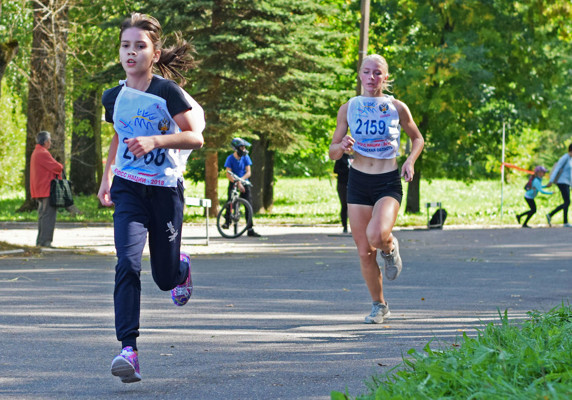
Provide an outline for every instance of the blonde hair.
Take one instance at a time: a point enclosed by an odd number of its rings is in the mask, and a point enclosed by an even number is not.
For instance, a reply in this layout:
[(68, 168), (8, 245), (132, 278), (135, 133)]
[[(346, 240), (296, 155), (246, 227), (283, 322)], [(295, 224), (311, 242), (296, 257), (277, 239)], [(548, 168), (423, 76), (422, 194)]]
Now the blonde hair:
[[(361, 72), (366, 62), (371, 61), (375, 62), (385, 74), (389, 75), (388, 63), (384, 57), (378, 54), (370, 54), (363, 58), (359, 71)], [(382, 86), (382, 91), (386, 91), (390, 92), (393, 81), (388, 79), (383, 81)]]

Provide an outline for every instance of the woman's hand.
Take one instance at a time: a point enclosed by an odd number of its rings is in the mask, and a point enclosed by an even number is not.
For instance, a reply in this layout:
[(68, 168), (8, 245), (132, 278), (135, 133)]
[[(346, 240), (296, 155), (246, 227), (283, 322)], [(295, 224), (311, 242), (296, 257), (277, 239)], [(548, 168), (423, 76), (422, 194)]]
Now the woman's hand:
[(406, 160), (406, 161), (402, 166), (401, 172), (401, 176), (404, 178), (405, 182), (410, 182), (413, 180), (414, 172), (414, 168), (413, 164), (410, 160)]
[(340, 145), (343, 151), (346, 152), (351, 151), (353, 148), (353, 144), (355, 143), (355, 139), (352, 137), (348, 135), (345, 135), (342, 139)]

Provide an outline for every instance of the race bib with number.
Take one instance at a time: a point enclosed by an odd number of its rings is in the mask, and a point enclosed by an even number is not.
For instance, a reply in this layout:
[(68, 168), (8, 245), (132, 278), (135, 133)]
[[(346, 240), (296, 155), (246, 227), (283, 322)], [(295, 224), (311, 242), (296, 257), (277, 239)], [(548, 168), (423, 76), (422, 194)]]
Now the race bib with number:
[(355, 140), (353, 150), (357, 153), (369, 157), (379, 159), (390, 159), (399, 156), (400, 134), (399, 115), (391, 96), (377, 97), (370, 97), (358, 96), (351, 99), (348, 104), (347, 117), (348, 125), (352, 136)]
[(187, 158), (190, 151), (183, 151), (176, 149), (164, 149), (156, 148), (142, 157), (137, 158), (129, 150), (124, 140), (140, 136), (166, 135), (181, 131), (168, 111), (166, 101), (161, 97), (123, 86), (115, 102), (113, 118), (115, 130), (118, 134), (119, 142), (114, 166), (112, 168), (113, 173), (122, 178), (147, 185), (171, 187), (177, 186), (177, 180), (182, 177), (185, 167)]

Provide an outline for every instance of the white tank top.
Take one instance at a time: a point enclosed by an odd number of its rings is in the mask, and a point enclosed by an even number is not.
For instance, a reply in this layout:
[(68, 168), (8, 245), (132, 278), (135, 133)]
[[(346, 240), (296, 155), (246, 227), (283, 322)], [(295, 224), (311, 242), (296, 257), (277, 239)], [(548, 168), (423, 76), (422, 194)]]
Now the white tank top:
[(367, 157), (379, 159), (388, 159), (395, 158), (399, 155), (400, 135), (401, 129), (399, 123), (399, 118), (398, 111), (393, 103), (394, 97), (386, 95), (382, 97), (369, 97), (359, 96), (351, 98), (348, 103), (347, 116), (348, 125), (352, 136), (355, 140), (353, 147), (354, 152)]
[(117, 97), (115, 104), (113, 118), (115, 130), (118, 134), (119, 142), (114, 166), (112, 166), (113, 173), (118, 176), (131, 181), (153, 186), (176, 187), (178, 179), (182, 179), (190, 150), (166, 149), (157, 148), (140, 158), (136, 158), (128, 149), (124, 141), (129, 138), (140, 136), (164, 135), (180, 132), (179, 128), (169, 113), (167, 107), (166, 100), (161, 97), (130, 88), (124, 85)]

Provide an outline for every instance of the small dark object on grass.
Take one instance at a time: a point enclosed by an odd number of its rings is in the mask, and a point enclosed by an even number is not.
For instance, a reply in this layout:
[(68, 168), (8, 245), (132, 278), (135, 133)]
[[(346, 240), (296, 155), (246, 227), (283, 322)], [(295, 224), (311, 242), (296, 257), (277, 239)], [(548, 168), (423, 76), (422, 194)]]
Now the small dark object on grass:
[(447, 217), (447, 213), (445, 209), (441, 208), (434, 213), (429, 222), (429, 228), (432, 229), (442, 229), (444, 224)]

